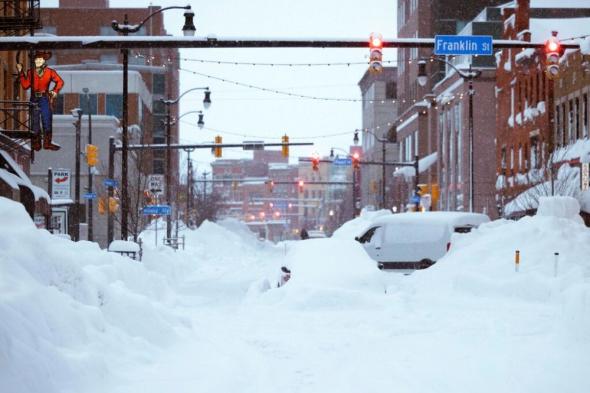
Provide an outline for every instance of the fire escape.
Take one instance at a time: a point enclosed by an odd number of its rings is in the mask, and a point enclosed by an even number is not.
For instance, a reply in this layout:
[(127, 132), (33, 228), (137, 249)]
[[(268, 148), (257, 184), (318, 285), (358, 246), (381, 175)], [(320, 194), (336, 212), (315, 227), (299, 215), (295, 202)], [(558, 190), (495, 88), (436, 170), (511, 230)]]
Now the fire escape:
[[(22, 149), (29, 141), (32, 135), (32, 120), (33, 106), (26, 98), (18, 96), (21, 91), (18, 76), (13, 68), (12, 90), (12, 96), (9, 100), (9, 81), (5, 80), (4, 85), (0, 87), (0, 132), (0, 148), (9, 151)], [(18, 36), (27, 34), (34, 35), (34, 31), (41, 28), (40, 11), (40, 0), (0, 0), (0, 36)], [(27, 52), (19, 51), (8, 55), (10, 57), (14, 55), (14, 61), (20, 63), (31, 69), (31, 57)], [(8, 62), (14, 69), (15, 63)], [(33, 159), (33, 153), (31, 149), (31, 159)]]

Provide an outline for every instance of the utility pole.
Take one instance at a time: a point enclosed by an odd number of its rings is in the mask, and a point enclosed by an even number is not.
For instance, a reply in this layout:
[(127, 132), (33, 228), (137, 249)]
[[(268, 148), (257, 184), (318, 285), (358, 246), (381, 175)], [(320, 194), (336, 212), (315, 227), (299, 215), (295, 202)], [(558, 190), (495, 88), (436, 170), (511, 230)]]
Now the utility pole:
[[(110, 211), (110, 202), (114, 195), (112, 183), (109, 183), (107, 188), (108, 192), (107, 197), (107, 237), (107, 243), (110, 245), (114, 238), (114, 221), (113, 212)], [(115, 168), (114, 158), (116, 146), (115, 145), (115, 139), (112, 135), (109, 139), (109, 151), (108, 174), (108, 179), (112, 181), (114, 178), (114, 166)]]
[[(170, 105), (166, 105), (166, 152), (165, 150), (166, 158), (165, 190), (166, 204), (172, 207), (171, 200), (171, 191), (172, 183), (171, 179), (172, 167), (172, 156), (170, 148), (171, 140), (171, 126), (172, 122), (171, 117), (171, 112)], [(171, 238), (171, 232), (172, 228), (171, 223), (171, 214), (166, 216), (166, 238), (169, 239)]]
[(203, 194), (203, 204), (207, 203), (206, 202), (207, 196), (207, 184), (206, 179), (209, 172), (204, 171), (202, 174), (203, 176), (204, 181)]
[(382, 166), (382, 192), (381, 209), (385, 209), (386, 207), (386, 168), (385, 164), (386, 160), (386, 144), (385, 139), (383, 139), (382, 144), (382, 162), (384, 163)]
[[(86, 95), (86, 99), (88, 115), (88, 144), (91, 145), (92, 143), (92, 115), (90, 105), (90, 98), (88, 92), (89, 92), (88, 88), (84, 88), (83, 91)], [(93, 242), (93, 199), (88, 197), (88, 240)], [(88, 193), (93, 193), (93, 168), (88, 164)]]
[(80, 240), (80, 230), (79, 232), (80, 224), (80, 170), (81, 140), (81, 120), (83, 112), (80, 108), (75, 108), (72, 112), (77, 115), (77, 119), (74, 123), (75, 129), (75, 197), (74, 220), (74, 229), (73, 233), (75, 242)]

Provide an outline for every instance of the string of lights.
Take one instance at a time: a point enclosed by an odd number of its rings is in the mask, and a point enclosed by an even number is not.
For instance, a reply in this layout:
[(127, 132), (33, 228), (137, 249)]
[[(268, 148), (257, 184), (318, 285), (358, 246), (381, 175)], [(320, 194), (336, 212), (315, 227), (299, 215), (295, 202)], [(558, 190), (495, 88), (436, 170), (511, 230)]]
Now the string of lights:
[[(243, 61), (244, 62), (209, 59), (205, 59), (181, 57), (166, 56), (164, 62), (171, 63), (174, 61), (196, 62), (204, 64), (230, 65), (234, 66), (273, 67), (328, 67), (366, 65), (371, 63), (368, 61), (349, 61), (321, 62), (283, 63)], [(425, 58), (413, 58), (405, 60), (382, 60), (381, 62), (385, 64), (399, 64), (404, 63), (411, 64)], [(150, 63), (158, 58), (162, 62), (163, 55), (145, 55), (137, 51), (134, 56), (137, 58), (145, 58), (147, 63)], [(456, 56), (449, 56), (449, 60), (453, 60)], [(426, 58), (426, 60), (430, 59), (432, 62), (432, 55), (430, 58)]]

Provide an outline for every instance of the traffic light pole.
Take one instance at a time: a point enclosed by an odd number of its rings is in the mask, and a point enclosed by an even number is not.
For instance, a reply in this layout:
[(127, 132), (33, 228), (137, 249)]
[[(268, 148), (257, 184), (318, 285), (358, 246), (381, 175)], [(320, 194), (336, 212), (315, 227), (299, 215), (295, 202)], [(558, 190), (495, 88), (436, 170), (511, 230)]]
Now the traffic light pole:
[[(171, 105), (164, 102), (166, 105), (166, 151), (165, 149), (166, 157), (165, 192), (166, 202), (167, 205), (171, 206), (171, 187), (172, 183), (171, 178), (172, 168), (171, 151), (170, 147), (171, 143)], [(171, 238), (171, 232), (172, 228), (171, 223), (171, 214), (166, 215), (166, 238), (169, 239)]]
[[(88, 198), (88, 241), (93, 241), (93, 198)], [(91, 145), (92, 143), (92, 116), (90, 108), (90, 100), (87, 94), (88, 120), (88, 144)], [(93, 193), (93, 174), (92, 167), (88, 164), (88, 193)]]
[(77, 111), (77, 118), (75, 124), (75, 193), (74, 225), (74, 229), (73, 233), (75, 242), (80, 240), (80, 170), (81, 138), (81, 124), (82, 112), (79, 108)]
[[(114, 238), (114, 219), (113, 214), (110, 210), (110, 201), (113, 196), (113, 187), (111, 182), (107, 187), (107, 199), (106, 203), (107, 219), (107, 243), (110, 245)], [(115, 142), (115, 138), (111, 136), (109, 139), (109, 150), (108, 173), (108, 177), (110, 180), (114, 179), (114, 157), (116, 149)]]

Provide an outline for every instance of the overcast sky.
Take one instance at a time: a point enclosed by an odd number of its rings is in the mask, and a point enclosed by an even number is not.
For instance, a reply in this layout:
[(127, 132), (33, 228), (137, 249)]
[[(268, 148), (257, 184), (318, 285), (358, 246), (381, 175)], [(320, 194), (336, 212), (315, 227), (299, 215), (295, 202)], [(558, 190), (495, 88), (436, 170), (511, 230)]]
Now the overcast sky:
[[(292, 141), (315, 142), (313, 147), (291, 147), (291, 157), (308, 156), (315, 152), (326, 156), (332, 146), (345, 149), (351, 144), (354, 130), (361, 127), (361, 102), (333, 102), (294, 98), (237, 86), (194, 74), (189, 71), (252, 85), (310, 96), (360, 99), (360, 91), (357, 84), (366, 69), (366, 65), (318, 67), (276, 67), (241, 65), (222, 65), (198, 62), (193, 60), (217, 60), (224, 61), (292, 63), (367, 62), (369, 49), (181, 49), (181, 58), (188, 59), (181, 62), (180, 87), (181, 93), (193, 87), (210, 86), (213, 104), (205, 114), (206, 129), (200, 130), (196, 127), (197, 115), (188, 115), (181, 119), (181, 143), (212, 141), (215, 135), (223, 135), (223, 143), (238, 143), (244, 140), (264, 140), (268, 142), (279, 142), (282, 135), (287, 133)], [(339, 38), (367, 39), (372, 31), (379, 32), (385, 37), (395, 37), (396, 0), (375, 0), (371, 1), (303, 0), (294, 1), (280, 0), (216, 0), (192, 3), (198, 36), (214, 34), (219, 38), (232, 37)], [(181, 28), (184, 20), (182, 10), (165, 11), (166, 30), (172, 35), (182, 35)], [(188, 93), (180, 102), (180, 113), (202, 109), (202, 92)], [(214, 159), (209, 150), (202, 150), (192, 155), (201, 171), (208, 168), (207, 164)], [(150, 4), (146, 1), (110, 0), (111, 7), (144, 7)], [(249, 157), (249, 153), (236, 149), (227, 149), (223, 151), (223, 158)], [(161, 0), (152, 4), (161, 6), (182, 5), (187, 3), (170, 0)], [(384, 50), (384, 60), (394, 60), (394, 49)], [(42, 6), (56, 6), (57, 2), (42, 1)], [(320, 136), (338, 133), (346, 135), (327, 137)]]

